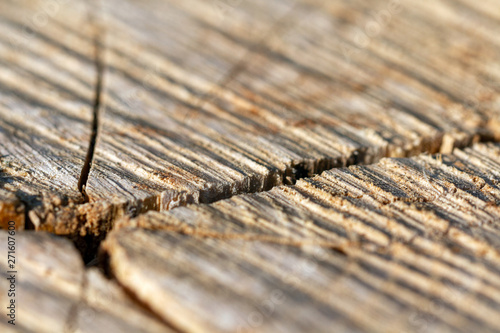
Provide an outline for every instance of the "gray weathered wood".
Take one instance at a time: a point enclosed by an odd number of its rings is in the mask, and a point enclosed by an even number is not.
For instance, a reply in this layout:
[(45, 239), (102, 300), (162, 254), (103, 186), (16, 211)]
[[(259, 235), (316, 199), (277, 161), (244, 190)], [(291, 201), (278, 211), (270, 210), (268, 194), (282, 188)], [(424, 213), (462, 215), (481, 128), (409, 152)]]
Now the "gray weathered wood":
[[(475, 13), (475, 6), (442, 1), (435, 4), (415, 4), (409, 1), (394, 2), (372, 1), (241, 1), (220, 7), (206, 1), (175, 1), (118, 2), (108, 1), (103, 4), (106, 67), (101, 129), (87, 189), (91, 201), (111, 200), (125, 214), (136, 214), (149, 209), (166, 210), (186, 203), (211, 202), (240, 193), (266, 190), (333, 167), (372, 162), (384, 156), (406, 156), (426, 152), (450, 152), (452, 148), (497, 135), (499, 74), (496, 64), (500, 49), (497, 38), (485, 32), (499, 26), (498, 22)], [(382, 17), (378, 34), (365, 30), (375, 24), (372, 12), (387, 11), (390, 17)], [(372, 35), (365, 47), (358, 47), (358, 30)], [(469, 58), (463, 54), (480, 46), (482, 51)], [(491, 10), (499, 8), (492, 1)]]
[[(83, 1), (69, 2), (57, 1), (1, 1), (0, 9), (0, 188), (15, 195), (17, 199), (8, 199), (21, 202), (34, 228), (62, 234), (74, 234), (79, 232), (81, 222), (70, 218), (72, 214), (62, 208), (82, 204), (84, 199), (77, 186), (90, 138), (95, 78), (93, 42), (68, 33), (66, 23), (88, 36), (92, 36), (94, 30), (88, 19), (87, 4)], [(1, 194), (0, 213), (1, 226), (11, 218), (9, 206)], [(18, 227), (23, 228), (26, 221), (18, 215)]]
[[(83, 253), (91, 255), (118, 219), (118, 229), (108, 236), (103, 249), (110, 261), (102, 260), (118, 282), (106, 280), (96, 269), (86, 270), (69, 242), (42, 235), (22, 234), (24, 267), (20, 283), (23, 317), (21, 331), (169, 331), (147, 308), (178, 331), (331, 331), (333, 324), (338, 331), (499, 331), (499, 208), (500, 147), (485, 143), (460, 151), (453, 148), (500, 139), (500, 35), (500, 6), (496, 0), (382, 1), (261, 0), (253, 1), (68, 1), (10, 0), (0, 2), (0, 228), (13, 219), (19, 229), (32, 228), (69, 236)], [(171, 212), (152, 213), (129, 219), (151, 209)], [(422, 153), (438, 153), (443, 155), (410, 157)], [(356, 164), (348, 169), (331, 169)]]
[[(109, 235), (103, 246), (110, 258), (110, 267), (117, 279), (166, 320), (190, 332), (217, 331), (235, 332), (242, 326), (257, 332), (302, 331), (307, 327), (316, 332), (327, 332), (339, 324), (339, 331), (394, 332), (445, 331), (500, 331), (498, 316), (500, 309), (500, 236), (500, 185), (500, 145), (482, 144), (449, 155), (421, 156), (416, 158), (386, 159), (374, 165), (326, 171), (320, 176), (300, 180), (295, 186), (281, 186), (264, 193), (242, 195), (207, 205), (192, 205), (161, 213), (151, 212), (134, 219), (120, 222), (120, 228)], [(276, 289), (283, 295), (280, 303), (268, 303)]]
[[(16, 326), (8, 325), (4, 309), (0, 321), (1, 332), (167, 332), (171, 330), (138, 306), (115, 282), (108, 280), (95, 267), (86, 271), (79, 253), (69, 241), (44, 233), (23, 232), (16, 235), (16, 289)], [(7, 293), (10, 282), (3, 277), (0, 281), (1, 290), (0, 301), (3, 306), (10, 302)], [(7, 233), (0, 230), (0, 247), (7, 250)], [(6, 258), (0, 262), (0, 268), (4, 273), (12, 269), (6, 267)]]
[[(444, 1), (416, 4), (409, 1), (241, 1), (231, 2), (179, 1), (106, 1), (99, 4), (59, 2), (54, 8), (41, 1), (2, 2), (1, 66), (2, 91), (1, 136), (2, 188), (15, 194), (26, 206), (26, 214), (36, 229), (80, 237), (103, 237), (117, 218), (150, 210), (165, 210), (193, 202), (207, 203), (241, 193), (267, 190), (334, 167), (374, 162), (385, 156), (409, 156), (424, 152), (450, 152), (454, 146), (464, 146), (483, 138), (498, 137), (498, 98), (500, 71), (497, 64), (500, 47), (498, 36), (488, 32), (498, 30), (495, 1), (478, 3)], [(85, 183), (89, 204), (76, 188), (93, 138), (91, 129), (94, 103), (100, 120), (94, 162)], [(100, 99), (96, 67), (102, 68)]]

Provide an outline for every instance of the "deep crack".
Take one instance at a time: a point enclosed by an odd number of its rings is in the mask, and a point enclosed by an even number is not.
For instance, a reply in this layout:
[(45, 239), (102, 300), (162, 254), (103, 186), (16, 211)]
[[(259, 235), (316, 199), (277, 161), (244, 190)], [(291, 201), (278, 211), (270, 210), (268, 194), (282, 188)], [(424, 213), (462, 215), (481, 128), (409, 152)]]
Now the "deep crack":
[[(365, 158), (368, 153), (365, 148), (361, 148), (352, 152), (345, 160), (331, 159), (326, 158), (322, 159), (299, 161), (288, 166), (283, 175), (282, 181), (260, 191), (252, 192), (243, 192), (234, 194), (227, 196), (222, 194), (213, 200), (200, 202), (195, 204), (211, 204), (223, 200), (227, 200), (234, 196), (252, 193), (261, 193), (270, 191), (274, 188), (280, 186), (294, 185), (299, 180), (321, 174), (323, 171), (357, 165), (370, 165), (378, 163), (382, 158), (391, 157), (387, 154), (370, 158), (367, 163)], [(86, 263), (93, 262), (93, 264), (100, 264), (96, 260), (101, 243), (106, 237), (108, 232), (112, 230), (114, 226), (114, 220), (109, 220), (109, 230), (103, 234), (97, 235), (87, 234), (85, 237), (85, 244), (92, 244), (91, 251), (80, 249)], [(432, 151), (425, 149), (415, 151), (411, 151), (404, 157), (407, 158), (417, 156), (421, 154), (434, 154), (440, 151), (443, 142), (441, 141), (437, 147)], [(463, 143), (458, 143), (455, 148), (462, 149), (469, 147), (476, 143), (474, 139)], [(478, 137), (482, 143), (492, 142), (498, 142), (490, 135)], [(145, 213), (152, 209), (142, 209), (135, 217)], [(186, 202), (179, 206), (184, 206), (190, 202)], [(175, 206), (169, 210), (175, 209)]]
[(94, 61), (96, 73), (96, 80), (93, 103), (92, 107), (93, 117), (91, 128), (91, 135), (87, 153), (78, 183), (78, 189), (84, 197), (86, 202), (88, 202), (89, 198), (86, 192), (86, 189), (89, 176), (93, 161), (96, 145), (99, 129), (99, 118), (101, 106), (101, 101), (103, 84), (104, 64), (102, 56), (103, 44), (103, 30), (99, 24), (92, 8), (89, 8), (89, 20), (94, 29)]

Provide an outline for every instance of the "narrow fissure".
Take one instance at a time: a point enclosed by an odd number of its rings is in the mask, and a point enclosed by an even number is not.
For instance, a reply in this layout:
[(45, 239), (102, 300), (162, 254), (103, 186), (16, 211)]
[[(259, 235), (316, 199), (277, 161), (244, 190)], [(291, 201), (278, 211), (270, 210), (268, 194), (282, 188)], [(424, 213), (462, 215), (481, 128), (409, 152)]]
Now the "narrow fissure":
[[(184, 206), (187, 204), (212, 204), (222, 200), (227, 200), (236, 195), (267, 192), (278, 186), (286, 186), (293, 185), (299, 180), (316, 176), (327, 170), (358, 165), (369, 165), (377, 163), (383, 158), (390, 157), (391, 151), (387, 150), (383, 153), (369, 152), (366, 148), (361, 148), (353, 151), (350, 155), (343, 158), (324, 158), (312, 160), (304, 160), (291, 163), (284, 171), (282, 175), (281, 181), (272, 184), (262, 189), (233, 194), (221, 193), (217, 196), (194, 203), (188, 200), (179, 206)], [(97, 261), (98, 255), (98, 251), (100, 244), (106, 237), (107, 233), (113, 229), (114, 220), (105, 222), (109, 224), (104, 234), (96, 235), (88, 234), (82, 238), (84, 245), (92, 244), (83, 248), (79, 248), (86, 264)], [(439, 143), (431, 147), (424, 145), (418, 149), (414, 149), (407, 152), (404, 157), (409, 158), (423, 154), (433, 154), (440, 153), (441, 149), (445, 143), (442, 139)], [(467, 140), (464, 142), (456, 142), (454, 148), (463, 149), (471, 146), (477, 142), (498, 142), (492, 132), (484, 135), (478, 134), (476, 139)], [(134, 207), (133, 205), (128, 208), (136, 208), (137, 214), (129, 215), (129, 217), (136, 217), (156, 208), (148, 208), (146, 204), (141, 207)], [(151, 201), (155, 201), (155, 197), (150, 197)], [(175, 207), (168, 209), (171, 210), (177, 208)]]
[(86, 188), (94, 156), (99, 129), (99, 117), (101, 106), (102, 91), (103, 85), (104, 65), (102, 57), (103, 39), (102, 35), (103, 31), (99, 26), (95, 16), (94, 11), (90, 11), (89, 18), (94, 28), (94, 62), (96, 74), (96, 80), (92, 110), (93, 119), (92, 120), (90, 140), (87, 153), (78, 183), (78, 189), (85, 198), (85, 202), (89, 202), (89, 198), (86, 192)]
[[(182, 228), (178, 229), (173, 228), (168, 230), (194, 237), (224, 239), (239, 239), (251, 241), (261, 241), (290, 246), (299, 246), (307, 244), (299, 240), (293, 241), (272, 237), (263, 237), (259, 235), (228, 234), (199, 230), (191, 232)], [(172, 329), (178, 332), (182, 332), (176, 324), (166, 320), (153, 309), (138, 298), (136, 293), (120, 282), (115, 276), (109, 261), (109, 254), (104, 250), (99, 253), (99, 257), (93, 265), (98, 265), (105, 273), (106, 277), (121, 287), (133, 301)], [(301, 179), (318, 175), (324, 171), (332, 168), (333, 161), (329, 163), (315, 160), (313, 166), (305, 160), (295, 165), (290, 165), (284, 175), (282, 184), (271, 187), (290, 185)], [(375, 157), (364, 164), (366, 151), (362, 149), (359, 151), (355, 151), (338, 167), (346, 167), (356, 165), (369, 165), (377, 163), (383, 158), (388, 156)], [(360, 248), (360, 244), (355, 243), (349, 244), (350, 243), (337, 244), (328, 242), (314, 244), (330, 250), (344, 256), (349, 256), (349, 248), (356, 247)], [(453, 148), (462, 149), (470, 147), (478, 141), (483, 143), (494, 142), (498, 142), (493, 132), (485, 135), (479, 135), (478, 139), (455, 144), (457, 146)], [(408, 158), (428, 153), (439, 153), (443, 145), (443, 140), (433, 149), (437, 151), (412, 151), (408, 153), (406, 157)], [(387, 248), (376, 248), (373, 252), (386, 254)], [(269, 189), (260, 192), (267, 192)], [(288, 180), (289, 184), (285, 184)]]

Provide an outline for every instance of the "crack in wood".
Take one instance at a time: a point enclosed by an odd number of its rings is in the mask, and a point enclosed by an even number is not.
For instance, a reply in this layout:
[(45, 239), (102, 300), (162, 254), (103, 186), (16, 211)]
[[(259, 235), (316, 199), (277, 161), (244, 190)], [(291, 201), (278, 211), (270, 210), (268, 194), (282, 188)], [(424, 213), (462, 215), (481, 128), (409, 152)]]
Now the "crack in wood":
[[(98, 215), (96, 206), (83, 206), (90, 201), (87, 188), (99, 134), (101, 130), (100, 125), (102, 102), (104, 71), (108, 69), (103, 59), (103, 54), (105, 47), (103, 39), (104, 32), (98, 18), (95, 4), (93, 0), (89, 9), (89, 20), (94, 29), (94, 62), (96, 73), (92, 111), (93, 117), (91, 127), (92, 128), (87, 153), (78, 182), (78, 189), (84, 198), (84, 202), (79, 202), (69, 208), (65, 203), (56, 208), (62, 208), (76, 212), (79, 208), (83, 207), (84, 212), (75, 213), (78, 227), (87, 234), (82, 242), (82, 247), (92, 243), (93, 250), (90, 255), (94, 256), (100, 242), (108, 231), (102, 229), (111, 229), (116, 218), (115, 214), (108, 214), (105, 219)], [(256, 192), (266, 192), (277, 186), (285, 184), (294, 184), (297, 180), (307, 177), (311, 177), (329, 169), (348, 166), (375, 163), (390, 153), (386, 151), (375, 156), (368, 156), (372, 153), (365, 147), (356, 150), (350, 154), (336, 160), (330, 155), (308, 159), (302, 156), (296, 161), (287, 162), (281, 183), (272, 183)], [(246, 52), (240, 61), (236, 61), (216, 84), (213, 89), (208, 89), (206, 93), (201, 95), (194, 103), (198, 108), (202, 108), (213, 99), (220, 95), (220, 89), (228, 86), (241, 72), (246, 70), (250, 61), (257, 54), (267, 52), (265, 43), (271, 36), (280, 35), (288, 32), (288, 28), (296, 24), (298, 18), (293, 15), (301, 2), (296, 2), (285, 14), (278, 18), (276, 22), (254, 43), (247, 46)], [(122, 205), (141, 214), (157, 208), (143, 204), (145, 200), (150, 204), (156, 201), (163, 193), (159, 192), (152, 195), (140, 203), (127, 201)], [(412, 150), (407, 153), (407, 157), (413, 156), (423, 152), (432, 153), (440, 150), (447, 144), (442, 137), (437, 137), (437, 146), (428, 147), (424, 145), (417, 150)], [(212, 198), (214, 202), (229, 198), (237, 194), (248, 193), (255, 190), (242, 190), (238, 193), (223, 194), (219, 189)], [(476, 136), (484, 142), (493, 141), (493, 136), (478, 132)], [(332, 81), (332, 77), (312, 68), (306, 69), (323, 78)], [(471, 145), (472, 141), (454, 142), (453, 145), (459, 147), (467, 147)], [(254, 182), (253, 174), (246, 176), (249, 182)], [(115, 211), (123, 209), (116, 206), (109, 209)], [(29, 218), (29, 205), (25, 215)], [(305, 66), (294, 62), (294, 66)], [(433, 123), (427, 119), (423, 122)], [(370, 55), (379, 58), (375, 53)], [(286, 56), (282, 55), (284, 61)]]
[[(367, 164), (363, 163), (363, 152), (356, 150), (346, 163), (324, 169), (314, 170), (307, 169), (307, 163), (302, 163), (295, 166), (290, 166), (285, 173), (283, 177), (289, 176), (287, 180), (282, 184), (275, 185), (269, 188), (256, 193), (266, 193), (277, 187), (282, 186), (293, 185), (299, 180), (320, 175), (323, 171), (353, 166), (368, 166), (376, 164), (382, 159), (389, 156), (384, 156), (374, 159), (371, 163)], [(82, 253), (85, 262), (95, 261), (98, 257), (98, 251), (102, 242), (106, 239), (107, 233), (106, 235), (96, 236), (89, 234), (86, 237), (86, 244), (93, 244), (93, 252)], [(183, 234), (208, 238), (209, 237), (227, 239), (233, 238), (244, 239), (247, 237), (234, 234), (214, 233), (201, 230), (189, 230), (185, 227), (180, 230), (176, 230)], [(297, 241), (282, 239), (274, 239), (270, 238), (266, 240), (260, 236), (256, 238), (249, 235), (247, 240), (252, 241), (265, 241), (279, 243), (283, 245), (298, 246), (304, 245), (301, 241)], [(344, 254), (344, 244), (334, 244), (331, 242), (326, 242), (323, 246), (337, 250)], [(211, 201), (210, 205), (220, 201), (230, 199), (235, 196), (248, 193), (238, 193), (227, 197), (223, 197), (217, 200)], [(481, 138), (481, 143), (495, 143), (499, 141), (490, 139), (490, 137)], [(461, 149), (472, 147), (473, 141), (466, 144), (455, 147)], [(137, 213), (136, 217), (143, 215), (152, 209), (146, 209)], [(115, 228), (114, 221), (111, 220), (109, 232)], [(408, 158), (420, 155), (421, 153), (407, 155)], [(387, 202), (386, 205), (389, 205), (395, 202)], [(168, 210), (173, 210), (179, 207), (174, 207)], [(385, 250), (381, 249), (382, 253)], [(440, 149), (441, 143), (438, 150)]]
[(94, 29), (94, 58), (96, 74), (96, 81), (92, 109), (93, 117), (91, 127), (91, 135), (86, 157), (80, 176), (78, 183), (78, 188), (84, 197), (86, 202), (89, 202), (89, 198), (86, 192), (86, 187), (91, 169), (96, 146), (99, 129), (99, 116), (101, 108), (101, 102), (103, 86), (103, 78), (105, 65), (104, 64), (102, 56), (103, 50), (103, 40), (104, 30), (100, 25), (96, 14), (89, 8), (89, 20)]
[[(141, 202), (125, 199), (123, 205), (126, 209), (115, 204), (107, 202), (109, 210), (114, 212), (105, 218), (100, 215), (96, 204), (84, 205), (91, 201), (87, 189), (101, 129), (100, 124), (103, 106), (104, 72), (108, 67), (103, 58), (105, 49), (104, 34), (96, 13), (95, 6), (89, 6), (89, 21), (94, 29), (93, 40), (95, 75), (95, 84), (93, 88), (91, 133), (85, 158), (77, 186), (84, 199), (73, 206), (66, 203), (53, 204), (58, 208), (72, 210), (76, 216), (82, 242), (80, 250), (84, 256), (95, 256), (101, 242), (112, 228), (119, 229), (114, 224), (119, 215), (113, 213), (122, 210), (126, 216), (139, 215), (158, 207), (147, 205), (157, 202), (163, 192), (157, 192)], [(399, 235), (390, 239), (388, 245), (380, 246), (370, 242), (367, 247), (362, 242), (349, 240), (339, 242), (308, 239), (294, 239), (287, 236), (264, 235), (245, 231), (241, 233), (231, 232), (218, 232), (207, 229), (187, 226), (169, 226), (155, 228), (139, 225), (140, 228), (155, 230), (168, 230), (197, 239), (232, 240), (246, 242), (263, 242), (292, 247), (317, 246), (329, 249), (355, 260), (357, 250), (364, 250), (372, 253), (389, 254), (400, 245), (411, 245), (417, 237), (416, 232), (409, 240)], [(240, 189), (238, 193), (234, 192), (227, 194), (219, 188), (215, 189), (211, 198), (205, 200), (213, 203), (253, 191), (264, 193), (283, 185), (294, 185), (298, 180), (317, 175), (325, 170), (358, 165), (372, 165), (391, 154), (388, 150), (372, 155), (371, 147), (362, 147), (336, 159), (331, 155), (311, 158), (298, 154), (298, 160), (291, 160), (285, 164), (281, 182), (269, 183), (267, 187), (252, 189)], [(269, 36), (283, 34), (295, 21), (287, 19), (296, 11), (297, 3), (284, 15), (255, 43), (248, 47), (244, 56), (231, 67), (213, 87), (208, 89), (192, 103), (195, 109), (202, 109), (221, 95), (222, 89), (227, 88), (248, 66), (253, 57), (257, 54), (266, 52), (264, 45)], [(418, 149), (405, 151), (405, 157), (451, 149), (469, 147), (476, 141), (489, 142), (498, 142), (499, 138), (495, 136), (494, 125), (488, 124), (494, 120), (483, 117), (484, 128), (479, 127), (470, 140), (448, 142), (446, 130), (442, 135), (435, 138), (436, 145), (427, 146), (423, 143)], [(132, 298), (135, 303), (174, 329), (180, 331), (174, 324), (161, 316), (147, 304), (137, 297), (134, 291), (113, 276), (114, 272), (105, 258), (99, 265), (108, 271), (108, 277), (112, 279)], [(394, 65), (397, 71), (444, 95), (455, 103), (463, 104), (462, 99), (455, 99), (454, 95), (417, 75), (413, 77), (411, 72), (376, 53), (369, 54), (389, 66)], [(85, 274), (81, 287), (81, 297), (71, 306), (65, 325), (65, 331), (70, 332), (77, 330), (79, 313), (86, 304), (87, 282)], [(399, 200), (408, 203), (431, 203), (446, 196), (448, 192), (438, 190), (436, 195), (429, 198), (397, 197), (380, 202), (378, 209), (398, 210), (397, 204)], [(450, 232), (452, 225), (448, 224), (441, 234), (438, 228), (430, 237), (445, 238)], [(26, 229), (34, 226), (29, 220), (30, 206), (26, 203)], [(397, 107), (417, 118), (412, 110), (399, 103), (393, 102)], [(373, 193), (365, 193), (358, 196), (346, 191), (345, 197), (360, 199)], [(256, 183), (255, 174), (249, 173), (244, 176), (249, 183)], [(423, 123), (434, 126), (433, 119), (420, 117)], [(476, 257), (483, 260), (490, 252), (479, 252)], [(332, 81), (332, 77), (323, 74), (312, 67), (309, 71), (320, 74)], [(435, 187), (426, 173), (426, 169), (422, 168), (425, 180)], [(480, 182), (475, 190), (481, 191), (486, 184)], [(469, 225), (472, 233), (481, 225)], [(371, 98), (383, 102), (375, 93)], [(101, 249), (103, 256), (110, 255)], [(346, 82), (355, 89), (354, 83)], [(197, 199), (196, 205), (203, 202)], [(396, 277), (391, 275), (391, 282)], [(462, 188), (451, 188), (456, 191)], [(474, 206), (472, 210), (480, 208)], [(190, 201), (186, 200), (182, 205)]]

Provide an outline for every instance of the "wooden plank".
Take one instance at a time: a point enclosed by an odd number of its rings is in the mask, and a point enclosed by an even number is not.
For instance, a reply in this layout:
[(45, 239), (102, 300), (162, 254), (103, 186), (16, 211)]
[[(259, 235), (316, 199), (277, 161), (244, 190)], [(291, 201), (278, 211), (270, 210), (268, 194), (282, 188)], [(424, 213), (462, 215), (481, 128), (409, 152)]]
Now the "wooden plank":
[[(80, 221), (71, 218), (71, 213), (64, 207), (72, 207), (85, 201), (77, 185), (85, 160), (90, 138), (95, 79), (94, 46), (92, 42), (69, 32), (66, 25), (79, 29), (82, 34), (92, 36), (94, 30), (87, 16), (87, 4), (83, 1), (77, 1), (71, 4), (61, 1), (9, 1), (0, 3), (0, 217), (2, 228), (8, 220), (16, 219), (18, 228), (25, 228), (25, 214), (27, 227), (62, 234), (79, 234)], [(12, 212), (22, 204), (26, 212), (14, 216)]]
[[(7, 323), (6, 311), (2, 311), (2, 319), (0, 325), (1, 332), (160, 332), (172, 332), (169, 328), (135, 304), (117, 284), (107, 279), (95, 268), (85, 269), (79, 253), (69, 241), (46, 233), (23, 232), (15, 235), (16, 259), (15, 301), (16, 311), (15, 327)], [(0, 230), (0, 247), (7, 249), (7, 232)], [(2, 277), (0, 284), (2, 291), (7, 291), (10, 287), (10, 281)], [(6, 292), (2, 292), (0, 298), (1, 305), (7, 305), (11, 301)], [(6, 260), (1, 260), (0, 269), (4, 272), (13, 270), (6, 266)]]
[[(497, 135), (500, 72), (497, 63), (500, 47), (498, 37), (486, 32), (499, 27), (498, 20), (485, 17), (484, 8), (497, 9), (497, 3), (487, 2), (480, 13), (477, 4), (446, 1), (427, 3), (371, 1), (261, 1), (226, 3), (226, 11), (210, 2), (192, 0), (183, 2), (150, 0), (145, 2), (125, 1), (103, 3), (103, 23), (106, 34), (102, 124), (87, 188), (90, 201), (98, 205), (105, 199), (113, 203), (115, 216), (138, 214), (150, 209), (165, 210), (187, 203), (208, 203), (240, 193), (263, 191), (333, 167), (374, 162), (385, 156), (409, 156), (424, 152), (449, 152), (454, 148)], [(463, 54), (480, 46), (482, 51), (468, 57)], [(358, 41), (361, 32), (369, 41), (366, 45)], [(382, 15), (379, 24), (372, 14)], [(378, 23), (380, 32), (370, 31)]]
[[(242, 195), (207, 205), (192, 205), (165, 212), (151, 212), (131, 220), (123, 219), (105, 241), (104, 248), (110, 258), (110, 267), (117, 280), (166, 320), (190, 332), (216, 331), (233, 332), (238, 330), (284, 332), (309, 330), (326, 333), (339, 324), (339, 331), (393, 332), (448, 331), (499, 331), (498, 314), (500, 307), (500, 250), (500, 210), (498, 205), (500, 201), (500, 144), (480, 144), (464, 150), (455, 150), (454, 154), (385, 159), (374, 165), (329, 170), (318, 176), (301, 180), (294, 186), (281, 186), (264, 193)], [(275, 290), (280, 290), (283, 302), (269, 303)]]

